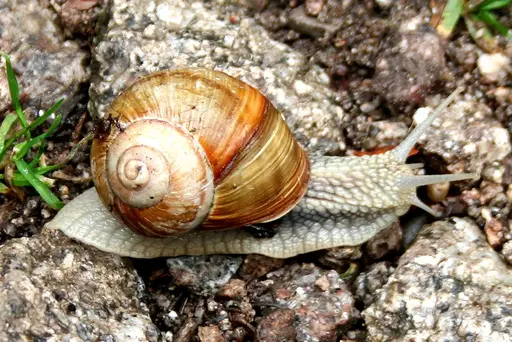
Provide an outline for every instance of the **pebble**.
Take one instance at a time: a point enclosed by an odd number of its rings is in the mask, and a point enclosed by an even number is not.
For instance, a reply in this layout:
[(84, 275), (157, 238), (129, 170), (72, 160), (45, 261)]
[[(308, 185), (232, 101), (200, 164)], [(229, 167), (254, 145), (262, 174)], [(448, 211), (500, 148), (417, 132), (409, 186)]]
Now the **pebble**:
[(480, 72), (488, 82), (499, 82), (505, 80), (508, 74), (512, 72), (511, 59), (507, 56), (501, 53), (496, 53), (492, 54), (483, 54), (478, 58), (477, 62), (478, 68)]
[(211, 325), (209, 326), (203, 326), (198, 328), (198, 337), (201, 342), (222, 342), (226, 341), (225, 337), (223, 336), (222, 332), (217, 325)]
[(257, 341), (274, 342), (296, 341), (296, 332), (293, 326), (295, 319), (295, 311), (288, 309), (276, 309), (265, 316), (260, 322), (257, 328)]
[(377, 260), (382, 258), (386, 255), (390, 253), (399, 251), (402, 245), (403, 234), (402, 229), (400, 223), (397, 221), (392, 224), (392, 225), (385, 229), (381, 231), (369, 240), (365, 245), (365, 255), (372, 259)]
[(305, 5), (306, 13), (309, 15), (313, 16), (317, 16), (322, 10), (325, 4), (325, 0), (306, 0)]
[(508, 231), (501, 221), (495, 218), (491, 218), (485, 225), (484, 230), (489, 245), (495, 249), (500, 249), (505, 239), (505, 235)]
[[(271, 307), (276, 307), (290, 309), (295, 313), (295, 320), (293, 325), (297, 334), (296, 341), (332, 340), (336, 338), (338, 330), (345, 326), (349, 325), (353, 318), (357, 315), (357, 311), (354, 307), (355, 302), (347, 286), (341, 278), (340, 274), (333, 270), (329, 271), (323, 270), (312, 264), (293, 264), (284, 267), (268, 275), (268, 279), (265, 288), (261, 282), (259, 287), (251, 291), (251, 298), (260, 302), (268, 303)], [(279, 310), (279, 315), (286, 314)], [(288, 318), (291, 313), (286, 313)]]
[(384, 9), (386, 9), (392, 6), (393, 2), (393, 0), (376, 0), (377, 5), (381, 8)]
[(240, 266), (243, 260), (242, 256), (216, 255), (202, 255), (198, 256), (186, 256), (171, 258), (167, 259), (167, 264), (171, 275), (176, 285), (188, 288), (192, 292), (200, 296), (211, 295), (215, 295), (231, 278), (236, 272)]
[(245, 281), (244, 281), (240, 279), (231, 279), (228, 283), (223, 286), (217, 294), (218, 296), (223, 297), (234, 299), (237, 298), (242, 298), (246, 296), (247, 296), (247, 291)]
[(277, 259), (261, 255), (255, 254), (251, 254), (246, 256), (242, 265), (239, 272), (242, 277), (247, 280), (259, 278), (274, 270), (278, 269), (284, 265), (285, 260), (281, 259)]

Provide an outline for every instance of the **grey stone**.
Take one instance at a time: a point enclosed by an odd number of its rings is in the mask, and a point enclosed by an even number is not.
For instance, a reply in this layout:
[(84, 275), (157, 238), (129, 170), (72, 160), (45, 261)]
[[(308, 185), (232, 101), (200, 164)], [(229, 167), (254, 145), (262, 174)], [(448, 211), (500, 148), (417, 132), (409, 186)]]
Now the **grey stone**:
[(310, 16), (306, 12), (306, 8), (303, 6), (299, 6), (294, 9), (290, 12), (289, 19), (289, 26), (296, 31), (310, 36), (316, 38), (320, 38), (332, 36), (336, 31), (340, 29), (342, 25), (342, 21), (338, 18), (329, 23), (319, 21), (318, 19)]
[(140, 279), (131, 265), (119, 257), (76, 244), (59, 232), (51, 230), (43, 230), (42, 234), (28, 238), (13, 239), (0, 246), (0, 341), (31, 341), (36, 340), (59, 341), (96, 341), (100, 340), (135, 341), (158, 341), (159, 330), (153, 325), (144, 304), (140, 300)]
[(272, 40), (264, 29), (251, 18), (242, 18), (238, 24), (231, 24), (228, 15), (222, 15), (222, 1), (209, 3), (208, 7), (201, 1), (183, 1), (163, 2), (138, 0), (129, 2), (114, 0), (112, 4), (111, 17), (108, 27), (93, 54), (93, 73), (90, 91), (90, 109), (93, 115), (103, 117), (106, 108), (117, 94), (142, 75), (165, 68), (206, 67), (223, 71), (252, 85), (264, 93), (282, 113), (299, 140), (310, 152), (336, 153), (345, 149), (344, 136), (339, 128), (345, 112), (335, 103), (335, 93), (329, 89), (329, 77), (320, 67), (311, 65), (305, 57), (286, 45)]
[(512, 241), (507, 241), (503, 246), (502, 253), (505, 259), (508, 263), (510, 265), (512, 265)]
[(251, 294), (255, 300), (261, 303), (265, 303), (271, 307), (275, 307), (294, 310), (296, 319), (294, 325), (296, 332), (296, 341), (335, 341), (337, 336), (337, 330), (349, 325), (359, 312), (354, 308), (354, 300), (347, 286), (341, 278), (338, 272), (333, 270), (329, 271), (323, 270), (312, 264), (292, 264), (267, 275), (268, 280), (262, 282), (259, 290)]
[(96, 23), (99, 19), (107, 17), (106, 9), (108, 4), (108, 0), (88, 0), (84, 1), (80, 0), (52, 0), (52, 7), (59, 17), (59, 23), (64, 33), (67, 37), (80, 36), (78, 37), (93, 36), (97, 33), (95, 29)]
[(433, 30), (426, 27), (418, 16), (400, 24), (400, 28), (392, 32), (384, 42), (377, 60), (373, 82), (373, 89), (392, 104), (400, 104), (420, 103), (428, 90), (437, 82), (443, 79), (446, 69), (444, 57), (444, 51), (441, 40)]
[(454, 218), (452, 222), (439, 221), (423, 229), (415, 242), (400, 259), (396, 270), (381, 289), (376, 291), (373, 303), (362, 312), (367, 327), (369, 341), (499, 341), (510, 341), (512, 337), (512, 272), (493, 249), (489, 247), (482, 232), (471, 220)]
[(205, 255), (203, 256), (186, 256), (167, 259), (167, 264), (170, 273), (176, 285), (186, 287), (193, 293), (204, 296), (208, 295), (213, 296), (226, 284), (237, 271), (243, 261), (243, 256)]
[[(17, 75), (21, 90), (20, 97), (25, 107), (30, 107), (37, 111), (49, 109), (59, 98), (66, 97), (60, 113), (67, 114), (75, 105), (83, 94), (80, 87), (89, 80), (89, 72), (86, 67), (87, 53), (80, 49), (79, 45), (73, 41), (65, 40), (60, 30), (54, 22), (55, 14), (51, 11), (41, 6), (37, 0), (5, 0), (0, 3), (0, 50), (7, 53), (10, 57)], [(0, 75), (0, 112), (10, 109), (11, 103), (4, 69), (2, 68)]]
[(396, 270), (396, 269), (387, 262), (380, 262), (370, 266), (367, 270), (358, 275), (354, 283), (355, 292), (354, 294), (356, 299), (364, 303), (365, 306), (372, 304), (376, 296), (376, 291), (382, 288), (386, 283), (391, 274)]

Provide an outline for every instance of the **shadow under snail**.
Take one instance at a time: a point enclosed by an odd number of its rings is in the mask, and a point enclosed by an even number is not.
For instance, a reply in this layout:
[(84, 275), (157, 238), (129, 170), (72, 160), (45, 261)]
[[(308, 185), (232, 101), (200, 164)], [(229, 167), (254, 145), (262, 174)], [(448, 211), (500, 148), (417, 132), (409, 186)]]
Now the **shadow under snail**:
[[(423, 167), (419, 164), (404, 164), (409, 152), (421, 136), (459, 92), (453, 93), (395, 149), (382, 154), (359, 157), (309, 157), (295, 139), (279, 111), (255, 88), (221, 72), (205, 69), (162, 70), (141, 78), (120, 94), (109, 107), (107, 117), (114, 123), (106, 134), (97, 134), (92, 144), (91, 163), (95, 186), (68, 203), (46, 227), (62, 230), (66, 235), (104, 251), (137, 258), (152, 258), (166, 256), (208, 254), (247, 254), (254, 253), (283, 258), (336, 246), (361, 244), (392, 223), (414, 204), (432, 214), (437, 214), (416, 197), (416, 188), (423, 185), (474, 178), (474, 174), (436, 175), (415, 175), (414, 170)], [(276, 235), (270, 238), (256, 238), (240, 227), (277, 220)]]

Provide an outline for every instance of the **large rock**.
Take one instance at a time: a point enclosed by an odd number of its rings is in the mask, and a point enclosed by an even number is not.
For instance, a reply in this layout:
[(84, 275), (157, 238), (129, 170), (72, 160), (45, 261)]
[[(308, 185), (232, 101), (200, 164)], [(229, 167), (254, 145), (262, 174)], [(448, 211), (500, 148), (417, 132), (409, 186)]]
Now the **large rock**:
[[(118, 93), (141, 76), (160, 69), (192, 67), (206, 67), (220, 70), (249, 83), (267, 95), (274, 105), (281, 110), (300, 141), (312, 152), (335, 153), (345, 149), (344, 138), (339, 127), (344, 115), (343, 110), (334, 103), (335, 94), (329, 89), (329, 77), (321, 68), (309, 64), (307, 58), (286, 45), (272, 40), (264, 29), (251, 18), (243, 18), (238, 22), (230, 23), (230, 15), (223, 13), (222, 6), (214, 3), (205, 4), (201, 1), (192, 2), (181, 0), (163, 2), (140, 0), (131, 1), (113, 0), (111, 19), (105, 34), (94, 51), (90, 109), (93, 114), (102, 117), (106, 108)], [(239, 9), (238, 18), (246, 15)]]
[(474, 223), (467, 219), (454, 219), (453, 223), (440, 221), (424, 228), (416, 241), (400, 259), (396, 270), (387, 281), (383, 288), (375, 292), (373, 301), (366, 293), (365, 302), (372, 303), (363, 313), (368, 332), (368, 341), (482, 341), (512, 341), (512, 271), (488, 245), (482, 233)]
[(70, 341), (157, 341), (159, 333), (157, 328), (153, 325), (144, 305), (140, 300), (140, 279), (130, 264), (126, 264), (122, 258), (72, 243), (58, 231), (44, 230), (41, 234), (30, 238), (13, 239), (0, 247), (0, 327), (0, 341)]
[[(358, 315), (358, 311), (354, 307), (355, 302), (347, 286), (341, 278), (339, 273), (333, 270), (325, 271), (312, 264), (293, 264), (268, 274), (268, 279), (249, 291), (254, 300), (261, 303), (266, 303), (273, 311), (274, 307), (293, 310), (295, 317), (293, 324), (295, 334), (287, 330), (281, 332), (287, 336), (295, 335), (296, 341), (336, 341), (338, 331), (349, 326)], [(276, 312), (269, 311), (258, 327), (258, 336), (279, 336), (273, 331), (289, 320), (290, 312), (286, 310), (280, 310)], [(276, 340), (269, 337), (269, 341)]]
[(407, 21), (401, 22), (399, 28), (393, 31), (385, 41), (377, 59), (373, 81), (373, 89), (392, 104), (400, 104), (421, 103), (430, 88), (443, 79), (445, 72), (444, 48), (441, 40), (431, 27), (424, 25), (422, 17), (418, 16)]
[[(44, 110), (49, 109), (59, 98), (66, 97), (60, 112), (66, 114), (73, 108), (83, 94), (82, 86), (89, 80), (89, 72), (86, 66), (88, 53), (82, 50), (76, 42), (65, 39), (59, 28), (55, 23), (55, 14), (49, 9), (45, 8), (36, 0), (2, 0), (0, 4), (0, 51), (6, 52), (10, 56), (20, 84), (21, 92), (20, 97), (25, 107), (31, 107), (36, 111), (40, 109)], [(4, 68), (0, 72), (0, 113), (10, 109), (11, 105), (10, 96)]]

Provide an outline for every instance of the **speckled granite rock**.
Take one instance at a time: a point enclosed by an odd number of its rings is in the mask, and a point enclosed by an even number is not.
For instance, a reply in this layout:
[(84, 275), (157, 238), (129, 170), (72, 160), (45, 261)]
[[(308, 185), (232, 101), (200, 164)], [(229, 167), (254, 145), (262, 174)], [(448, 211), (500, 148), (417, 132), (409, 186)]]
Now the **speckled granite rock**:
[[(296, 341), (337, 341), (337, 330), (349, 325), (359, 312), (354, 308), (354, 300), (347, 286), (340, 277), (339, 273), (333, 270), (325, 271), (312, 264), (293, 264), (268, 274), (268, 279), (260, 284), (267, 287), (259, 287), (250, 294), (258, 302), (281, 308), (291, 309), (295, 311), (295, 318), (294, 325), (296, 333)], [(273, 329), (266, 323), (264, 327), (259, 327), (259, 332)], [(264, 318), (263, 322), (268, 322)], [(279, 316), (285, 313), (281, 312)]]
[[(492, 118), (492, 110), (485, 105), (472, 101), (460, 101), (448, 107), (446, 112), (428, 131), (420, 140), (419, 144), (423, 146), (426, 156), (434, 156), (431, 166), (443, 164), (450, 173), (469, 172), (481, 173), (486, 164), (503, 160), (512, 150), (509, 133), (500, 123)], [(413, 117), (416, 122), (424, 119), (427, 108), (420, 108)], [(443, 163), (436, 162), (435, 158), (440, 159)]]
[(382, 289), (376, 291), (372, 300), (365, 295), (365, 302), (374, 302), (362, 313), (368, 329), (368, 341), (473, 341), (477, 342), (492, 341), (512, 341), (512, 271), (488, 245), (481, 231), (472, 221), (464, 219), (454, 219), (454, 223), (440, 221), (424, 228), (416, 241), (400, 259), (396, 269)]
[(445, 68), (444, 52), (442, 41), (431, 27), (424, 24), (422, 17), (418, 16), (407, 21), (401, 22), (398, 29), (393, 31), (385, 41), (377, 60), (373, 82), (373, 89), (391, 103), (398, 104), (421, 103), (428, 89), (443, 79)]
[(369, 306), (375, 299), (375, 295), (376, 291), (384, 286), (390, 276), (395, 270), (395, 268), (387, 262), (380, 262), (370, 266), (369, 268), (357, 276), (354, 283), (355, 292), (354, 294), (356, 299), (364, 303), (365, 306)]
[(205, 4), (200, 1), (189, 1), (179, 0), (164, 2), (141, 0), (130, 1), (114, 0), (112, 4), (112, 16), (105, 34), (97, 46), (93, 56), (93, 69), (90, 110), (95, 115), (102, 117), (107, 106), (120, 91), (139, 77), (153, 71), (168, 68), (193, 67), (207, 67), (220, 70), (249, 83), (263, 92), (281, 110), (298, 138), (311, 152), (336, 153), (345, 149), (344, 137), (339, 127), (344, 115), (343, 109), (334, 104), (335, 94), (328, 88), (329, 78), (319, 66), (311, 66), (306, 58), (285, 45), (272, 40), (263, 28), (250, 18), (242, 18), (239, 22), (231, 23), (229, 15), (222, 12), (223, 1)]
[(29, 238), (12, 239), (0, 247), (0, 327), (0, 341), (158, 341), (159, 330), (153, 325), (144, 305), (140, 300), (141, 281), (132, 267), (119, 257), (75, 244), (71, 244), (69, 239), (57, 231), (44, 230), (40, 235)]
[(295, 311), (288, 309), (276, 309), (263, 318), (259, 324), (257, 330), (257, 341), (268, 342), (287, 342), (296, 341), (297, 332), (295, 330), (293, 326), (295, 319)]
[[(2, 0), (0, 4), (0, 50), (6, 52), (11, 58), (22, 92), (20, 96), (25, 107), (31, 107), (36, 110), (43, 109), (49, 109), (59, 98), (66, 97), (60, 112), (65, 114), (70, 111), (79, 100), (82, 92), (80, 88), (89, 78), (89, 72), (86, 66), (88, 54), (80, 48), (76, 42), (65, 40), (60, 30), (54, 22), (55, 14), (48, 9), (42, 7), (37, 0)], [(0, 113), (10, 108), (11, 104), (4, 68), (0, 68)]]

